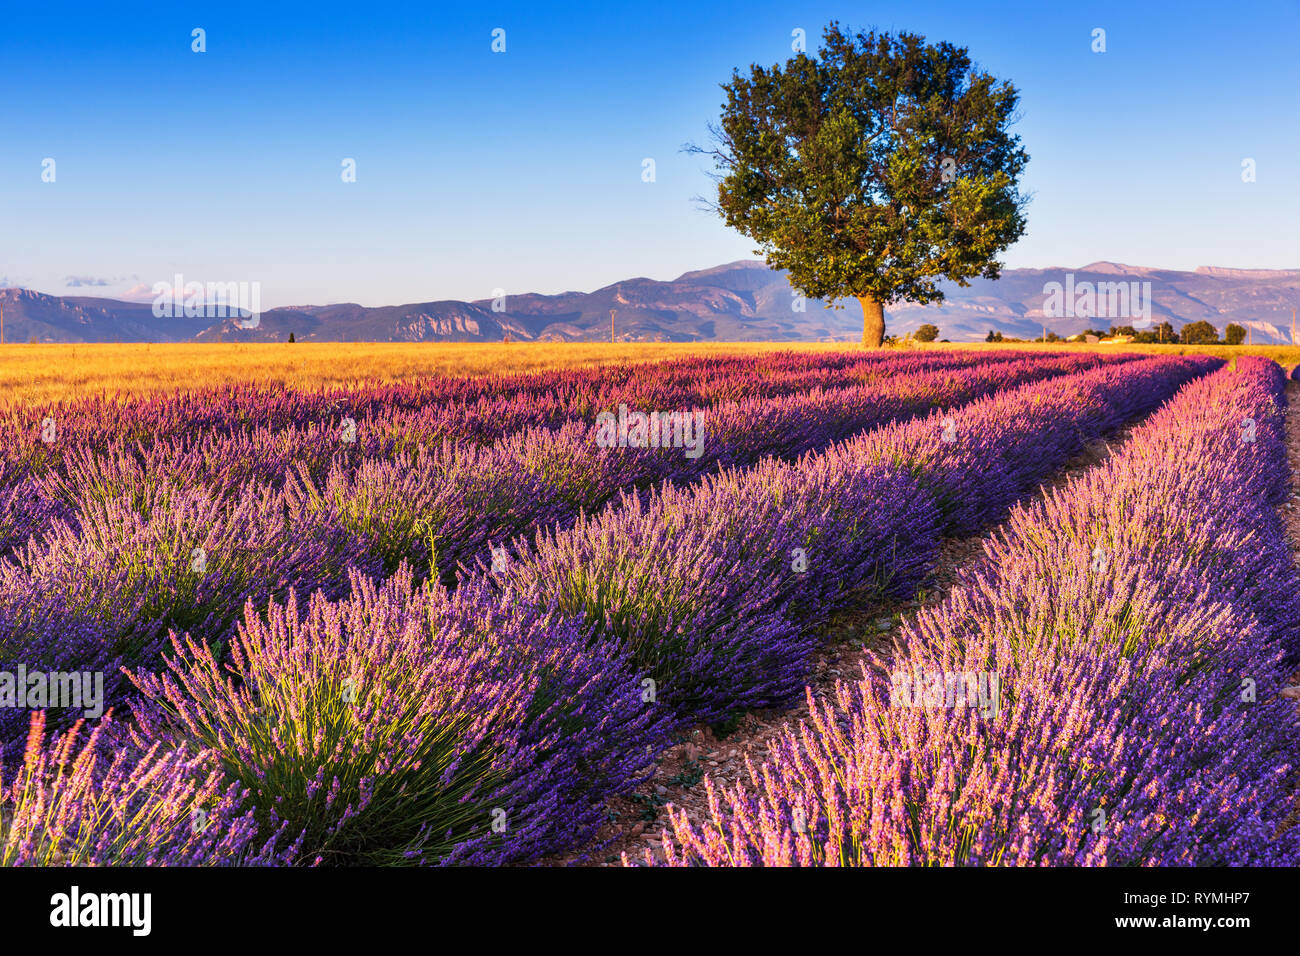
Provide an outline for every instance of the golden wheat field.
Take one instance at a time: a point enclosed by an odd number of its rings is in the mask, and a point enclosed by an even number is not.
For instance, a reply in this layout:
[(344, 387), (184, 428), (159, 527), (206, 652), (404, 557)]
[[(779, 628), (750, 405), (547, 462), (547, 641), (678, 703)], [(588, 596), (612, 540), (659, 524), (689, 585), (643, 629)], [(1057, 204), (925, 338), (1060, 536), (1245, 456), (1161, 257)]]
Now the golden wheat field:
[(842, 349), (850, 346), (822, 343), (754, 343), (457, 343), (57, 344), (7, 345), (0, 347), (0, 401), (49, 401), (100, 395), (140, 395), (195, 389), (232, 382), (250, 382), (291, 388), (345, 387), (365, 381), (401, 381), (430, 376), (525, 372), (627, 361), (654, 361), (692, 354), (741, 354), (789, 349)]
[[(18, 344), (0, 346), (0, 403), (57, 401), (96, 396), (133, 396), (174, 392), (238, 382), (304, 389), (335, 386), (346, 387), (365, 381), (401, 381), (430, 376), (524, 372), (626, 361), (655, 361), (692, 354), (747, 354), (784, 350), (840, 350), (860, 347), (852, 343), (720, 342), (716, 343), (478, 343)], [(1285, 366), (1300, 364), (1300, 347), (1259, 346), (1095, 345), (1068, 343), (949, 343), (923, 345), (908, 343), (893, 348), (954, 349), (1020, 349), (1078, 351), (1121, 351), (1175, 354), (1208, 354), (1228, 358), (1245, 354), (1266, 356)]]

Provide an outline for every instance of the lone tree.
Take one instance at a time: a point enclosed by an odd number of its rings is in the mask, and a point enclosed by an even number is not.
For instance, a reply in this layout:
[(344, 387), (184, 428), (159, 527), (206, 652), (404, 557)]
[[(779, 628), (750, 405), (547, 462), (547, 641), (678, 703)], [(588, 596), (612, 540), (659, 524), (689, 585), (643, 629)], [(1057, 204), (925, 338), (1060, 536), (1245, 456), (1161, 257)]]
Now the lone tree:
[(791, 284), (809, 298), (858, 298), (864, 313), (863, 345), (878, 348), (884, 338), (884, 305), (903, 299), (925, 304), (944, 300), (936, 281), (942, 277), (966, 286), (970, 277), (998, 278), (1001, 264), (995, 258), (1024, 233), (1024, 199), (1016, 183), (1029, 157), (1009, 130), (1019, 97), (1013, 86), (973, 67), (967, 50), (943, 42), (933, 46), (915, 34), (847, 34), (834, 21), (828, 26), (817, 58), (800, 53), (781, 66), (751, 66), (749, 75), (733, 72), (712, 150), (691, 149), (712, 156), (718, 167), (718, 210), (727, 224), (756, 241), (770, 266), (788, 270)]
[(938, 338), (940, 329), (932, 324), (927, 323), (921, 325), (916, 331), (914, 336), (917, 341), (924, 342), (933, 342)]

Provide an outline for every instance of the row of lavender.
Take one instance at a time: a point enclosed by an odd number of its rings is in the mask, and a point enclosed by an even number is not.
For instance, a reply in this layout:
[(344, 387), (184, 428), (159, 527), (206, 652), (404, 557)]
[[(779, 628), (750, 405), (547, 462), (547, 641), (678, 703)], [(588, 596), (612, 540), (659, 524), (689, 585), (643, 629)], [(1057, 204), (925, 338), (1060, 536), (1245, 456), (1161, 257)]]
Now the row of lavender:
[[(468, 471), (495, 487), (508, 480), (523, 483), (532, 497), (554, 487), (569, 498), (548, 463), (570, 461), (574, 445), (584, 446), (587, 458), (616, 459), (612, 466), (590, 462), (585, 469), (614, 481), (644, 479), (680, 464), (677, 456), (646, 449), (598, 451), (594, 421), (562, 429), (529, 428), (515, 438), (500, 437), (485, 450), (471, 437), (453, 442), (447, 435), (430, 443), (431, 431), (414, 426), (400, 402), (390, 407), (387, 417), (375, 414), (359, 423), (332, 411), (327, 419), (270, 425), (288, 408), (319, 405), (322, 393), (243, 390), (221, 403), (211, 394), (139, 401), (133, 405), (87, 402), (78, 407), (81, 414), (42, 419), (40, 409), (23, 410), (6, 428), (0, 455), (0, 557), (58, 516), (72, 521), (87, 496), (100, 502), (129, 495), (135, 505), (152, 489), (169, 485), (207, 488), (218, 494), (244, 493), (243, 484), (256, 481), (280, 488), (296, 472), (320, 483), (330, 475), (377, 467), (390, 458), (444, 479), (440, 485), (464, 485)], [(799, 426), (799, 414), (860, 405), (889, 393), (880, 388), (808, 395), (794, 390), (790, 401), (757, 398), (727, 403), (709, 414), (713, 454), (693, 458), (685, 464), (700, 469), (724, 454), (744, 454), (733, 434), (744, 434), (745, 423), (768, 423), (750, 436), (751, 452), (761, 451), (758, 436)], [(919, 380), (917, 376), (969, 364), (966, 358), (900, 356), (862, 364), (893, 382), (907, 382), (913, 396), (943, 380), (941, 375)], [(670, 382), (679, 371), (668, 363), (643, 368), (643, 378), (656, 387), (660, 377)], [(449, 419), (445, 406), (431, 405), (412, 413)], [(755, 383), (755, 369), (745, 366), (735, 378), (747, 387)], [(392, 389), (376, 388), (366, 393), (365, 402), (379, 402)], [(494, 418), (501, 436), (512, 433), (507, 418)], [(1002, 360), (1016, 365), (1030, 359), (1021, 353)], [(559, 388), (569, 373), (554, 373)], [(781, 449), (779, 436), (766, 447)], [(590, 494), (576, 503), (592, 505)]]
[[(265, 617), (251, 608), (229, 652), (229, 673), (206, 643), (177, 638), (166, 676), (135, 675), (142, 696), (130, 740), (110, 726), (85, 750), (68, 737), (47, 749), (35, 736), (11, 788), (12, 820), (5, 851), (11, 861), (251, 862), (393, 860), (492, 862), (526, 859), (585, 838), (601, 823), (604, 798), (638, 784), (673, 727), (788, 698), (799, 689), (811, 644), (808, 629), (849, 598), (907, 593), (931, 566), (941, 532), (997, 518), (1016, 497), (1095, 435), (1152, 406), (1218, 362), (1195, 359), (1153, 359), (1023, 386), (948, 415), (937, 414), (790, 464), (767, 462), (751, 471), (730, 470), (693, 488), (665, 487), (643, 501), (636, 495), (571, 528), (517, 543), (516, 560), (502, 573), (471, 577), (453, 594), (435, 583), (418, 588), (406, 568), (380, 587), (355, 576), (351, 598), (271, 605)], [(52, 779), (57, 758), (109, 753), (119, 747), (118, 763)], [(195, 779), (194, 753), (212, 777)]]
[[(30, 549), (13, 560), (48, 591), (69, 567), (77, 578), (116, 579), (136, 547), (129, 544), (108, 568), (87, 568), (74, 552), (93, 562), (100, 550), (122, 540), (141, 541), (140, 549), (168, 555), (156, 575), (133, 570), (114, 592), (130, 596), (140, 585), (186, 569), (198, 549), (204, 555), (203, 583), (230, 596), (236, 613), (246, 597), (262, 600), (258, 593), (234, 587), (230, 578), (258, 558), (257, 579), (270, 579), (267, 594), (284, 594), (284, 585), (343, 584), (346, 565), (391, 573), (403, 559), (412, 562), (420, 579), (434, 570), (451, 585), (460, 566), (486, 558), (490, 544), (597, 509), (623, 489), (690, 480), (720, 466), (751, 464), (765, 455), (790, 457), (874, 426), (957, 404), (1002, 387), (1128, 360), (1132, 357), (1025, 357), (953, 371), (900, 373), (879, 384), (727, 404), (709, 411), (698, 455), (671, 448), (611, 447), (594, 423), (572, 423), (559, 429), (530, 429), (483, 447), (467, 441), (412, 452), (364, 453), (327, 429), (158, 441), (145, 448), (118, 442), (107, 448), (85, 445), (62, 452), (61, 467), (39, 476), (0, 468), (0, 558), (19, 551), (36, 532), (53, 530), (37, 554)], [(136, 615), (114, 612), (117, 620), (134, 620)]]
[[(6, 424), (7, 441), (0, 449), (0, 487), (49, 475), (72, 482), (110, 484), (113, 469), (160, 470), (164, 465), (191, 481), (228, 488), (251, 478), (278, 485), (298, 465), (321, 479), (335, 466), (348, 469), (375, 458), (410, 457), (423, 449), (439, 461), (472, 458), (487, 441), (489, 458), (521, 454), (524, 447), (548, 447), (568, 434), (595, 443), (597, 414), (622, 410), (617, 402), (595, 405), (589, 414), (576, 412), (554, 397), (541, 396), (536, 405), (558, 404), (565, 409), (562, 423), (579, 426), (571, 431), (545, 425), (548, 415), (521, 418), (490, 409), (481, 412), (484, 422), (462, 429), (464, 407), (433, 404), (408, 409), (400, 396), (387, 406), (384, 390), (366, 391), (367, 413), (358, 420), (329, 401), (313, 415), (282, 414), (282, 404), (320, 406), (322, 393), (245, 390), (223, 402), (218, 395), (184, 396), (152, 404), (150, 399), (131, 406), (88, 402), (79, 407), (80, 414), (25, 409)], [(755, 392), (742, 398), (677, 412), (708, 420), (710, 447), (736, 452), (745, 423), (754, 425), (751, 450), (773, 440), (771, 431), (797, 426), (797, 416), (879, 399), (906, 381), (914, 397), (947, 384), (948, 375), (977, 364), (983, 369), (1035, 360), (1031, 354), (1013, 353), (985, 362), (944, 354), (875, 358), (849, 370), (859, 379), (858, 388), (800, 389), (787, 382), (778, 389), (759, 376), (760, 368), (745, 368), (730, 381), (738, 390)], [(645, 366), (640, 380), (656, 390), (675, 373), (664, 366)], [(531, 396), (519, 398), (529, 408)]]
[(871, 354), (809, 354), (789, 352), (761, 356), (681, 359), (651, 364), (609, 365), (586, 369), (463, 378), (444, 377), (401, 383), (307, 391), (243, 384), (154, 397), (123, 399), (86, 399), (42, 405), (16, 405), (0, 412), (0, 429), (7, 437), (0, 464), (39, 472), (58, 465), (66, 449), (142, 443), (148, 446), (180, 440), (187, 449), (199, 442), (238, 437), (255, 444), (322, 434), (336, 451), (345, 428), (359, 432), (359, 452), (374, 454), (455, 440), (484, 444), (527, 427), (559, 427), (623, 405), (639, 410), (708, 408), (728, 402), (769, 399), (803, 392), (879, 382), (897, 375), (1017, 361), (1031, 353), (1010, 353), (987, 358), (974, 353)]
[(801, 691), (816, 638), (811, 629), (849, 603), (910, 597), (933, 567), (941, 537), (970, 533), (998, 520), (1014, 502), (1095, 438), (1159, 405), (1185, 383), (1219, 364), (1216, 359), (1147, 359), (1040, 381), (995, 393), (957, 409), (888, 425), (794, 462), (765, 461), (755, 468), (725, 470), (690, 488), (667, 485), (646, 496), (626, 492), (618, 503), (567, 528), (515, 541), (520, 559), (486, 576), (525, 601), (555, 600), (560, 613), (580, 617), (592, 643), (616, 643), (627, 651), (643, 680), (652, 679), (658, 701), (684, 720), (714, 722), (753, 708), (782, 703)]
[[(205, 449), (206, 455), (171, 461), (166, 454), (148, 462), (83, 446), (67, 456), (70, 465), (37, 481), (12, 483), (0, 506), (0, 529), (15, 554), (0, 564), (0, 661), (34, 673), (96, 673), (106, 680), (99, 699), (121, 702), (120, 664), (154, 666), (170, 629), (212, 645), (218, 658), (245, 601), (283, 600), (290, 590), (338, 599), (348, 592), (350, 569), (375, 577), (382, 570), (366, 527), (342, 520), (329, 509), (296, 507), (303, 499), (249, 482), (204, 488), (202, 466), (220, 469), (258, 458), (245, 448)], [(1098, 363), (1090, 358), (1060, 359), (1020, 357), (949, 375), (900, 375), (886, 388), (853, 390), (848, 413), (828, 401), (801, 406), (806, 416), (832, 419), (825, 435), (923, 411), (940, 401), (957, 402), (1007, 384), (1059, 374)], [(466, 468), (463, 485), (488, 488), (514, 505), (520, 516), (485, 508), (469, 494), (457, 500), (456, 518), (478, 518), (479, 547), (506, 527), (502, 514), (519, 522), (514, 529), (540, 525), (554, 515), (537, 506), (553, 488), (537, 481), (517, 487), (498, 471), (478, 477)], [(0, 709), (0, 734), (12, 753), (26, 728), (25, 707)], [(442, 542), (454, 536), (446, 511), (416, 497), (414, 513), (425, 525), (439, 528)], [(604, 466), (600, 497), (608, 497), (630, 478), (628, 469)], [(551, 453), (551, 460), (590, 458), (594, 451), (580, 444)], [(392, 540), (392, 524), (387, 515), (365, 512), (360, 516)], [(789, 445), (773, 449), (793, 454), (808, 442), (808, 431), (793, 427)], [(457, 486), (443, 469), (443, 491)], [(403, 501), (402, 488), (392, 488), (395, 501)], [(526, 451), (542, 443), (535, 434)]]
[[(937, 399), (960, 402), (1000, 386), (1060, 374), (1095, 361), (1047, 357), (1004, 363), (937, 376), (932, 373), (900, 377), (886, 386), (818, 394), (824, 400), (772, 399), (767, 422), (784, 421), (759, 443), (736, 422), (737, 441), (697, 460), (594, 446), (589, 429), (540, 430), (486, 451), (462, 448), (398, 459), (363, 458), (354, 471), (336, 461), (321, 492), (302, 463), (285, 488), (244, 476), (241, 467), (270, 467), (266, 459), (243, 447), (208, 449), (191, 455), (138, 457), (125, 450), (77, 449), (60, 472), (11, 484), (0, 493), (0, 654), (50, 672), (77, 666), (108, 674), (110, 696), (121, 663), (148, 665), (156, 659), (171, 628), (216, 645), (227, 638), (246, 601), (284, 600), (290, 588), (339, 599), (347, 592), (349, 568), (373, 577), (393, 572), (405, 560), (422, 580), (438, 556), (447, 584), (462, 560), (483, 559), (492, 543), (531, 529), (544, 529), (599, 505), (625, 487), (656, 478), (689, 479), (723, 455), (746, 461), (765, 449), (789, 455), (848, 430), (923, 412)], [(0, 741), (13, 741), (26, 726), (14, 711), (0, 715)], [(827, 396), (845, 398), (846, 409)]]
[(390, 572), (403, 560), (413, 563), (418, 578), (435, 571), (450, 585), (464, 568), (488, 562), (489, 548), (518, 535), (569, 524), (581, 515), (595, 513), (623, 491), (652, 488), (669, 481), (682, 486), (720, 469), (748, 467), (767, 457), (788, 459), (890, 422), (909, 420), (935, 409), (948, 408), (1003, 389), (1095, 367), (1132, 361), (1134, 357), (1040, 356), (955, 370), (903, 372), (879, 383), (722, 405), (710, 410), (692, 455), (673, 448), (610, 445), (601, 436), (601, 425), (576, 422), (558, 429), (529, 430), (484, 448), (455, 445), (409, 455), (369, 456), (354, 464), (333, 460), (328, 475), (316, 477), (300, 465), (286, 493), (301, 510), (334, 512), (352, 533), (370, 542), (370, 550)]
[(664, 848), (672, 865), (1231, 865), (1300, 863), (1300, 827), (1289, 826), (1300, 754), (1300, 718), (1293, 703), (1278, 696), (1300, 657), (1300, 583), (1276, 509), (1287, 497), (1283, 374), (1272, 362), (1251, 358), (1192, 385), (1135, 434), (1120, 454), (1037, 503), (1016, 510), (951, 596), (902, 630), (892, 656), (878, 656), (859, 683), (844, 682), (826, 699), (809, 698), (811, 717), (773, 746), (768, 764), (751, 770), (752, 786), (711, 792), (712, 817), (694, 821), (674, 812)]
[[(563, 434), (557, 447), (536, 434), (521, 446), (521, 460), (551, 462), (562, 470), (527, 481), (516, 469), (471, 467), (485, 458), (466, 454), (459, 471), (368, 459), (355, 477), (336, 467), (328, 497), (302, 493), (309, 479), (282, 490), (246, 481), (232, 487), (204, 487), (202, 465), (223, 467), (249, 459), (239, 454), (148, 462), (83, 448), (63, 474), (12, 485), (0, 502), (0, 531), (6, 515), (27, 518), (9, 523), (10, 540), (22, 543), (0, 566), (0, 659), (39, 673), (102, 674), (102, 700), (121, 702), (124, 692), (121, 666), (156, 668), (172, 629), (209, 645), (220, 658), (246, 602), (284, 601), (291, 591), (338, 600), (350, 592), (349, 571), (378, 579), (407, 561), (422, 580), (436, 546), (446, 556), (486, 556), (489, 543), (528, 529), (541, 530), (613, 495), (640, 473), (615, 451), (602, 451)], [(828, 439), (840, 431), (925, 412), (939, 398), (954, 403), (1018, 382), (1038, 380), (1098, 363), (1092, 359), (1039, 357), (944, 375), (901, 376), (887, 388), (854, 390), (850, 412), (829, 404), (797, 405)], [(25, 708), (0, 709), (0, 741), (17, 746), (28, 728)], [(689, 460), (643, 456), (641, 463), (653, 463), (680, 481), (693, 475)], [(791, 414), (789, 444), (774, 449), (793, 454), (811, 439)], [(596, 473), (575, 504), (575, 482)], [(757, 680), (752, 692), (762, 698), (768, 690)], [(749, 493), (762, 498), (761, 479)], [(876, 540), (865, 536), (859, 546), (875, 546)], [(786, 410), (795, 399), (773, 402)], [(49, 510), (64, 508), (52, 521)]]

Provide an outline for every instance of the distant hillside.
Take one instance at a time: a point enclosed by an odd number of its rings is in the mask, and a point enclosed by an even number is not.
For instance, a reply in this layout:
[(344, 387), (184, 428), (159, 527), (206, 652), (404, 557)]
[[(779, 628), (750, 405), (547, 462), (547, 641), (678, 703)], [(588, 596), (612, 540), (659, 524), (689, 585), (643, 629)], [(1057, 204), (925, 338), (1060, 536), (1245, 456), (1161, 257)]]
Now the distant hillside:
[[(765, 340), (769, 341), (846, 340), (860, 335), (861, 314), (856, 301), (834, 310), (815, 300), (804, 302), (793, 294), (785, 277), (759, 262), (743, 261), (687, 273), (670, 282), (634, 277), (588, 293), (509, 295), (504, 312), (493, 311), (493, 300), (432, 302), (371, 308), (353, 304), (277, 308), (263, 313), (256, 329), (241, 328), (238, 320), (155, 318), (150, 305), (87, 297), (57, 297), (14, 288), (0, 290), (7, 341), (90, 342), (117, 341), (284, 341), (292, 331), (298, 341), (500, 341), (506, 333), (518, 341), (609, 341), (611, 309), (619, 341)], [(1152, 323), (1168, 321), (1176, 328), (1204, 319), (1222, 330), (1230, 321), (1250, 328), (1257, 343), (1290, 341), (1292, 309), (1300, 308), (1300, 270), (1255, 270), (1203, 267), (1191, 273), (1099, 261), (1079, 268), (1005, 270), (1000, 281), (975, 280), (965, 289), (945, 282), (946, 301), (938, 307), (901, 303), (887, 309), (887, 332), (901, 336), (928, 322), (941, 328), (941, 337), (956, 341), (982, 340), (989, 330), (1020, 338), (1041, 336), (1043, 325), (1064, 337), (1090, 328), (1132, 324), (1132, 318), (1044, 317), (1045, 285), (1073, 276), (1073, 283), (1150, 283)]]
[(1023, 339), (1041, 336), (1044, 322), (1049, 330), (1065, 336), (1088, 329), (1133, 324), (1133, 319), (1064, 318), (1044, 319), (1045, 285), (1050, 282), (1064, 283), (1067, 272), (1073, 275), (1073, 283), (1150, 283), (1152, 324), (1168, 321), (1177, 330), (1191, 322), (1206, 320), (1221, 331), (1231, 322), (1253, 330), (1254, 343), (1289, 342), (1293, 309), (1300, 309), (1300, 270), (1251, 270), (1202, 267), (1191, 273), (1106, 262), (1097, 262), (1078, 268), (1025, 269), (1005, 270), (998, 281), (974, 280), (966, 290), (943, 284), (947, 299), (941, 306), (900, 305), (887, 311), (888, 328), (894, 333), (911, 331), (925, 321), (940, 327), (943, 336), (957, 342), (983, 338), (990, 329)]
[(173, 342), (193, 339), (211, 324), (210, 319), (158, 319), (153, 315), (151, 305), (94, 297), (58, 297), (18, 288), (2, 288), (0, 292), (0, 303), (4, 310), (5, 342), (100, 342), (123, 341)]

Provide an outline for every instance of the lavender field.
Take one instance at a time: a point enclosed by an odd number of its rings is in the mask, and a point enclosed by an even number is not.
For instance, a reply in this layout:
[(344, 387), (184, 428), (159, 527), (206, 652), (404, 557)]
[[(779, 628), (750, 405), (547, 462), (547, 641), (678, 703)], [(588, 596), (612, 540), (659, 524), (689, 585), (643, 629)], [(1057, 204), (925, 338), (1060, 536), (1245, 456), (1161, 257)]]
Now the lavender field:
[[(1227, 865), (1300, 863), (1294, 789), (1300, 715), (1287, 695), (1300, 661), (1300, 586), (1279, 510), (1291, 495), (1285, 442), (1286, 374), (1268, 359), (1004, 351), (788, 352), (316, 391), (227, 386), (162, 397), (11, 404), (0, 410), (0, 859), (11, 865), (353, 866), (366, 864), (893, 865)], [(784, 726), (738, 778), (695, 754), (698, 739), (741, 742), (755, 714)], [(818, 684), (814, 665), (850, 623), (860, 673)], [(924, 600), (953, 542), (983, 540), (947, 593)], [(884, 642), (861, 618), (897, 611)], [(1081, 456), (1104, 440), (1111, 454), (1086, 468)], [(621, 808), (657, 805), (635, 828)]]

